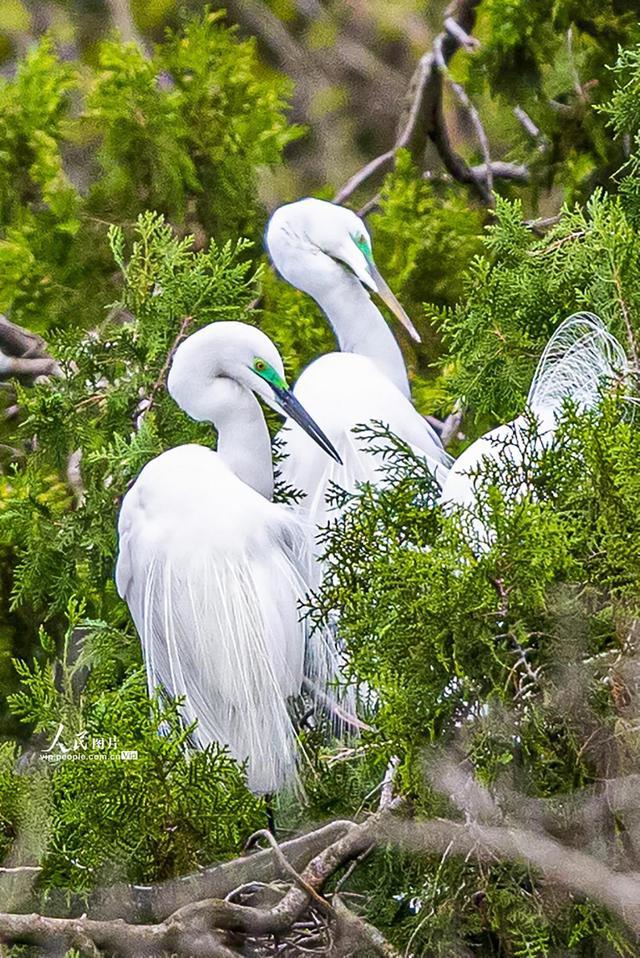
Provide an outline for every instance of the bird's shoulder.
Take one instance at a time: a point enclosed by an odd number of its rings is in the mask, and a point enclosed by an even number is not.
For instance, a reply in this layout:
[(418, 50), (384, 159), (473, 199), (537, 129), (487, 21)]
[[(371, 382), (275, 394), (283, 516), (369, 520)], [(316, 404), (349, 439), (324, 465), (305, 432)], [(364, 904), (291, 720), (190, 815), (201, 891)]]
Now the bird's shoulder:
[(134, 573), (152, 561), (159, 563), (170, 562), (174, 567), (188, 569), (217, 554), (263, 562), (283, 551), (289, 556), (300, 537), (297, 520), (285, 507), (272, 503), (239, 479), (213, 450), (197, 445), (184, 445), (167, 451), (146, 465), (123, 501), (118, 522), (119, 554), (116, 575), (120, 595), (125, 595)]
[(176, 541), (190, 538), (193, 543), (216, 540), (239, 541), (248, 539), (254, 530), (264, 528), (272, 521), (279, 522), (280, 516), (273, 504), (236, 476), (215, 451), (196, 444), (186, 444), (166, 451), (145, 466), (124, 499), (119, 519), (119, 533), (121, 537), (136, 527), (136, 536), (143, 527), (146, 535), (173, 536)]
[(298, 379), (298, 384), (304, 380), (311, 380), (328, 375), (339, 374), (344, 377), (352, 374), (376, 378), (381, 377), (386, 378), (373, 360), (360, 354), (343, 351), (334, 351), (322, 355), (315, 359), (303, 370)]
[(317, 407), (322, 398), (324, 407), (333, 407), (343, 420), (347, 408), (373, 415), (396, 410), (400, 411), (414, 410), (411, 403), (372, 359), (361, 355), (343, 352), (324, 354), (309, 365), (298, 378), (294, 390), (297, 397), (302, 403)]
[(213, 449), (194, 443), (177, 446), (167, 450), (148, 462), (142, 469), (124, 500), (133, 503), (142, 500), (153, 502), (156, 498), (163, 499), (174, 494), (184, 495), (187, 490), (195, 491), (205, 488), (210, 491), (215, 488), (233, 485), (234, 481), (243, 485), (225, 464), (219, 455)]

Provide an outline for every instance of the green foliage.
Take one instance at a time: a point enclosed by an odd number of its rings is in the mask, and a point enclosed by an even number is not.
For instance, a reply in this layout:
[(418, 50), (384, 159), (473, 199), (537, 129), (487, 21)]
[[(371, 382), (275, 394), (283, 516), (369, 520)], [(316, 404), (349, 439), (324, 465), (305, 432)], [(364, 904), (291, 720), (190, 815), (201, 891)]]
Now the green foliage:
[(221, 25), (219, 14), (207, 11), (179, 32), (170, 33), (149, 58), (134, 44), (109, 39), (100, 45), (92, 68), (63, 61), (47, 37), (20, 62), (15, 78), (0, 80), (0, 309), (11, 309), (13, 320), (41, 330), (95, 324), (96, 311), (116, 295), (111, 255), (106, 240), (106, 222), (128, 224), (149, 207), (167, 215), (175, 226), (195, 234), (200, 248), (213, 236), (221, 242), (240, 236), (259, 238), (265, 215), (256, 197), (260, 168), (277, 165), (284, 145), (299, 134), (283, 118), (289, 86), (286, 80), (266, 73), (259, 65), (253, 41), (238, 41), (235, 32)]
[(44, 769), (25, 769), (18, 771), (16, 766), (17, 756), (15, 746), (10, 742), (0, 743), (0, 856), (4, 862), (9, 854), (15, 856), (15, 860), (23, 862), (38, 862), (47, 847), (51, 829), (50, 815), (51, 811), (49, 783)]
[[(551, 797), (588, 785), (616, 768), (635, 769), (638, 758), (637, 744), (606, 684), (610, 661), (619, 655), (638, 607), (640, 485), (637, 478), (640, 432), (625, 403), (611, 398), (599, 413), (581, 416), (568, 409), (554, 445), (541, 456), (531, 421), (520, 466), (481, 469), (482, 492), (473, 511), (444, 515), (434, 501), (438, 491), (420, 459), (396, 443), (389, 448), (389, 485), (375, 490), (367, 487), (325, 534), (326, 557), (331, 569), (319, 605), (326, 615), (338, 613), (354, 673), (379, 694), (369, 719), (377, 731), (363, 736), (369, 756), (397, 754), (403, 758), (402, 780), (417, 808), (431, 815), (443, 814), (443, 802), (425, 782), (425, 773), (447, 745), (460, 749), (486, 784), (507, 785), (537, 797)], [(626, 941), (618, 926), (603, 916), (586, 931), (582, 918), (569, 912), (553, 918), (533, 877), (503, 865), (483, 869), (450, 861), (434, 863), (409, 882), (398, 869), (384, 894), (421, 902), (418, 914), (390, 917), (390, 933), (402, 941), (412, 936), (439, 955), (455, 940), (487, 949), (493, 935), (513, 954), (546, 956), (586, 937), (597, 955), (609, 940)], [(474, 519), (491, 531), (491, 547), (477, 555), (469, 548), (469, 524)], [(376, 429), (371, 442), (389, 443), (392, 437)], [(481, 914), (467, 902), (482, 892)], [(440, 915), (437, 921), (421, 920), (421, 909)]]
[[(524, 108), (542, 133), (546, 145), (533, 157), (534, 179), (533, 200), (552, 183), (557, 184), (568, 201), (586, 197), (596, 184), (606, 184), (624, 160), (620, 142), (612, 142), (603, 119), (592, 107), (610, 96), (616, 80), (607, 68), (615, 59), (619, 46), (629, 45), (637, 36), (637, 10), (635, 2), (556, 0), (489, 0), (480, 6), (478, 32), (483, 44), (467, 69), (472, 90), (498, 97), (502, 106)], [(531, 138), (513, 122), (508, 129), (510, 145), (520, 138), (522, 156), (532, 160)]]
[[(331, 334), (312, 302), (252, 262), (265, 216), (257, 197), (261, 168), (278, 165), (284, 146), (299, 134), (283, 120), (289, 85), (260, 64), (253, 41), (242, 42), (210, 12), (170, 33), (146, 56), (136, 44), (102, 41), (81, 64), (61, 59), (50, 37), (32, 47), (13, 77), (0, 81), (0, 305), (13, 319), (43, 330), (64, 376), (17, 391), (20, 419), (3, 427), (11, 461), (0, 476), (1, 688), (15, 647), (10, 728), (22, 742), (0, 744), (0, 858), (42, 865), (37, 891), (87, 892), (98, 883), (159, 881), (238, 852), (246, 835), (264, 823), (264, 803), (247, 793), (242, 769), (218, 748), (192, 753), (175, 704), (145, 689), (138, 639), (113, 585), (116, 510), (129, 483), (149, 459), (178, 442), (213, 443), (212, 430), (189, 421), (166, 396), (164, 384), (172, 350), (182, 335), (219, 318), (255, 319), (281, 347), (292, 380), (301, 366), (332, 346)], [(371, 728), (336, 752), (327, 748), (320, 728), (303, 731), (305, 806), (294, 796), (281, 798), (278, 816), (289, 827), (375, 808), (389, 757), (401, 758), (396, 784), (420, 815), (450, 815), (449, 801), (431, 783), (443, 752), (453, 748), (490, 788), (551, 801), (638, 766), (639, 746), (634, 710), (616, 690), (616, 670), (637, 653), (640, 567), (640, 431), (629, 404), (615, 394), (589, 415), (567, 407), (553, 445), (541, 453), (533, 420), (521, 436), (522, 465), (483, 466), (476, 475), (478, 499), (472, 512), (442, 512), (436, 486), (424, 463), (377, 423), (363, 428), (370, 448), (386, 449), (387, 485), (376, 490), (365, 486), (323, 534), (331, 574), (309, 614), (338, 620)], [(520, 199), (499, 197), (488, 229), (463, 190), (423, 179), (402, 152), (370, 219), (376, 260), (413, 317), (426, 300), (421, 326), (427, 344), (408, 358), (418, 369), (414, 392), (418, 408), (465, 406), (468, 439), (522, 412), (540, 350), (559, 321), (579, 308), (596, 311), (635, 357), (640, 309), (640, 56), (628, 45), (611, 71), (616, 45), (634, 36), (637, 10), (626, 2), (484, 0), (479, 9), (482, 46), (463, 68), (473, 97), (497, 98), (501, 113), (520, 102), (545, 132), (545, 146), (535, 154), (533, 188)], [(586, 902), (554, 896), (535, 874), (509, 862), (418, 858), (383, 848), (360, 863), (346, 883), (373, 922), (409, 955), (631, 956), (637, 946), (610, 915)], [(570, 201), (551, 229), (534, 231), (522, 220), (554, 183)], [(474, 522), (490, 530), (489, 547), (478, 555), (469, 545)], [(613, 818), (606, 838), (621, 857), (629, 853)], [(162, 2), (136, 12), (155, 26), (163, 19)], [(421, 378), (436, 358), (441, 372), (436, 383)], [(80, 486), (68, 468), (79, 463)]]
[[(20, 834), (22, 855), (34, 854), (42, 866), (39, 887), (83, 890), (121, 880), (146, 883), (186, 872), (239, 848), (244, 838), (265, 822), (262, 803), (247, 791), (242, 770), (220, 749), (192, 752), (187, 749), (188, 731), (181, 727), (178, 705), (153, 700), (150, 705), (136, 640), (100, 621), (85, 624), (81, 653), (72, 663), (68, 662), (77, 627), (70, 624), (62, 657), (55, 665), (19, 665), (23, 691), (11, 697), (11, 710), (43, 735), (48, 751), (40, 754), (27, 774), (15, 774), (12, 755), (5, 749), (0, 767), (0, 801), (6, 829)], [(50, 652), (51, 641), (43, 634), (43, 643)], [(72, 620), (82, 610), (70, 608)], [(10, 800), (2, 801), (4, 784)]]
[(613, 72), (618, 82), (609, 100), (602, 108), (603, 112), (609, 116), (611, 125), (618, 137), (624, 134), (636, 135), (640, 130), (640, 48), (636, 46), (620, 50), (618, 58), (613, 68)]
[(617, 177), (620, 181), (620, 193), (630, 220), (636, 229), (640, 223), (640, 114), (638, 105), (640, 94), (640, 45), (621, 50), (613, 69), (617, 80), (617, 85), (609, 101), (601, 105), (601, 110), (609, 119), (609, 125), (617, 137), (632, 144), (632, 153), (618, 172)]
[[(222, 750), (188, 753), (176, 703), (149, 703), (138, 643), (112, 580), (116, 546), (115, 522), (120, 498), (146, 461), (167, 447), (193, 439), (211, 443), (212, 431), (189, 421), (166, 395), (164, 385), (170, 352), (182, 335), (219, 318), (245, 318), (257, 285), (244, 242), (194, 251), (191, 237), (178, 238), (159, 214), (140, 216), (130, 245), (119, 228), (112, 229), (109, 239), (124, 280), (122, 301), (89, 336), (80, 329), (62, 333), (52, 342), (64, 376), (19, 394), (23, 414), (17, 439), (36, 448), (7, 476), (0, 518), (0, 542), (13, 561), (12, 601), (24, 626), (47, 619), (47, 631), (40, 630), (40, 648), (33, 664), (14, 663), (21, 688), (9, 698), (12, 714), (30, 729), (40, 750), (54, 742), (57, 729), (62, 728), (64, 747), (86, 758), (45, 765), (41, 755), (27, 775), (12, 769), (12, 750), (4, 751), (0, 792), (3, 851), (12, 847), (15, 834), (43, 838), (36, 859), (43, 865), (40, 887), (62, 887), (77, 891), (111, 880), (149, 881), (180, 873), (239, 849), (243, 839), (265, 821), (262, 803), (247, 792), (242, 771)], [(117, 742), (109, 751), (137, 751), (136, 760), (101, 760), (104, 744), (91, 759), (85, 751), (86, 742)], [(79, 455), (82, 489), (70, 485), (67, 473), (70, 454)], [(41, 799), (44, 803), (33, 832), (24, 825)]]
[(234, 33), (220, 26), (220, 13), (206, 12), (202, 18), (189, 23), (181, 33), (170, 32), (151, 60), (133, 43), (104, 42), (98, 57), (96, 73), (87, 94), (86, 125), (100, 138), (97, 156), (102, 172), (91, 193), (89, 204), (110, 219), (136, 216), (142, 206), (166, 213), (175, 224), (185, 222), (200, 233), (224, 240), (241, 236), (257, 237), (264, 218), (255, 201), (259, 167), (277, 165), (283, 148), (299, 131), (286, 125), (283, 116), (289, 85), (282, 77), (266, 75), (258, 65), (254, 41), (238, 42)]
[[(220, 317), (243, 318), (256, 287), (243, 243), (218, 247), (213, 241), (206, 251), (193, 253), (191, 237), (178, 240), (160, 216), (150, 214), (140, 217), (128, 261), (124, 257), (124, 236), (118, 229), (111, 232), (111, 242), (123, 273), (125, 286), (122, 305), (88, 338), (81, 330), (63, 334), (53, 343), (66, 377), (34, 390), (24, 390), (19, 397), (25, 413), (19, 429), (25, 442), (38, 435), (38, 448), (28, 457), (23, 468), (14, 470), (0, 517), (0, 542), (15, 549), (16, 561), (12, 593), (14, 605), (28, 602), (33, 609), (51, 616), (64, 611), (71, 599), (85, 601), (90, 614), (101, 615), (113, 605), (114, 587), (111, 578), (116, 546), (114, 520), (118, 499), (143, 465), (166, 446), (196, 438), (207, 440), (210, 431), (189, 421), (164, 392), (168, 356), (178, 337)], [(65, 478), (70, 455), (80, 455), (83, 490), (73, 509), (73, 492)]]

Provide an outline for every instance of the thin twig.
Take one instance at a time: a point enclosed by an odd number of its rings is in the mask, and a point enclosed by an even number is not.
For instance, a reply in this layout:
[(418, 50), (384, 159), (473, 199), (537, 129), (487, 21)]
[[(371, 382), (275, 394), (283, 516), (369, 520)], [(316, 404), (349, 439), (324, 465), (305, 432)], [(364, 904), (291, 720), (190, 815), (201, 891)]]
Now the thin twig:
[[(421, 56), (410, 82), (407, 96), (408, 109), (399, 122), (395, 142), (392, 148), (369, 162), (352, 176), (335, 194), (333, 202), (342, 203), (375, 174), (392, 169), (398, 149), (408, 148), (416, 161), (421, 161), (427, 142), (432, 140), (448, 171), (454, 179), (474, 185), (486, 203), (490, 201), (491, 192), (453, 148), (447, 130), (442, 105), (442, 66), (446, 67), (458, 48), (470, 49), (476, 45), (470, 34), (476, 20), (476, 8), (481, 0), (458, 0), (446, 10), (444, 31), (435, 38), (432, 49)], [(487, 158), (484, 172), (486, 181), (492, 182), (492, 168)]]
[(142, 396), (136, 408), (136, 429), (139, 429), (144, 418), (151, 410), (155, 404), (157, 395), (161, 388), (164, 387), (167, 374), (173, 358), (178, 347), (184, 338), (189, 326), (193, 320), (193, 316), (187, 315), (183, 319), (179, 330), (168, 352), (163, 365), (152, 387), (148, 396)]
[(618, 270), (614, 268), (613, 273), (614, 284), (616, 288), (617, 296), (624, 322), (630, 351), (635, 369), (640, 369), (635, 339), (627, 305), (624, 298), (620, 276)]

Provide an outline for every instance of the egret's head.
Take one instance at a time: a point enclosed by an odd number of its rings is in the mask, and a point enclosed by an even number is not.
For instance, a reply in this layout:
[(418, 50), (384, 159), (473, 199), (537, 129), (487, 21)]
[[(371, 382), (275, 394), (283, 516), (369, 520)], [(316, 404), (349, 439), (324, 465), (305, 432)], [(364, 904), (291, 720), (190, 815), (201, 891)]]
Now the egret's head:
[[(339, 455), (331, 443), (294, 396), (286, 381), (281, 356), (271, 340), (259, 329), (244, 323), (232, 321), (218, 321), (194, 333), (179, 345), (174, 355), (167, 382), (168, 391), (181, 408), (194, 419), (200, 421), (215, 421), (211, 410), (220, 407), (219, 393), (212, 401), (212, 390), (224, 380), (250, 390), (278, 413), (297, 422), (335, 461), (341, 462)], [(228, 392), (228, 402), (233, 403), (232, 393)]]
[[(419, 342), (420, 338), (411, 321), (380, 273), (374, 261), (370, 236), (363, 221), (352, 211), (332, 203), (313, 198), (306, 198), (278, 208), (272, 216), (266, 231), (266, 245), (276, 269), (292, 284), (314, 295), (313, 284), (314, 277), (309, 275), (309, 270), (323, 273), (323, 256), (346, 267), (369, 291), (378, 294), (415, 340)], [(303, 259), (300, 254), (305, 252), (312, 255)]]

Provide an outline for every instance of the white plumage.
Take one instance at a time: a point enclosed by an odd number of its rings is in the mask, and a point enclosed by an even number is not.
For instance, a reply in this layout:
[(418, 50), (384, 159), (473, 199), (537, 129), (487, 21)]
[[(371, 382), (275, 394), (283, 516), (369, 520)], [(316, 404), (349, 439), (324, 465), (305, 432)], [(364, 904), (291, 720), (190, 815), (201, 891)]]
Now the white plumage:
[[(281, 464), (282, 475), (288, 484), (307, 493), (304, 504), (312, 523), (317, 526), (323, 526), (333, 513), (326, 497), (333, 484), (353, 493), (363, 481), (378, 485), (383, 483), (382, 454), (370, 450), (367, 438), (352, 431), (354, 426), (379, 421), (412, 447), (415, 452), (426, 460), (439, 481), (444, 482), (451, 461), (428, 423), (402, 394), (395, 384), (386, 377), (369, 358), (355, 354), (331, 353), (316, 360), (306, 368), (295, 384), (294, 393), (304, 407), (314, 410), (319, 424), (340, 454), (342, 466), (321, 455), (298, 425), (287, 423), (280, 432), (287, 457)], [(330, 402), (325, 394), (330, 390)]]
[(278, 208), (271, 218), (265, 239), (274, 266), (288, 282), (312, 296), (324, 311), (335, 333), (341, 352), (321, 356), (305, 369), (295, 384), (294, 394), (307, 407), (340, 454), (345, 468), (336, 471), (331, 462), (316, 455), (307, 438), (295, 424), (287, 423), (280, 434), (286, 456), (281, 467), (285, 481), (305, 494), (304, 504), (314, 525), (322, 524), (327, 518), (326, 496), (333, 481), (351, 493), (361, 481), (381, 483), (381, 458), (368, 452), (366, 440), (353, 434), (353, 427), (379, 420), (424, 457), (440, 481), (444, 481), (451, 462), (434, 430), (412, 406), (403, 356), (381, 313), (372, 302), (368, 291), (378, 293), (415, 339), (419, 338), (409, 319), (374, 265), (369, 234), (360, 218), (350, 210), (322, 201), (309, 198)]
[(120, 546), (116, 574), (118, 590), (127, 602), (141, 638), (150, 691), (161, 685), (171, 696), (185, 698), (184, 719), (198, 722), (194, 738), (200, 747), (219, 741), (240, 761), (248, 760), (248, 787), (259, 793), (273, 792), (296, 779), (296, 734), (288, 712), (288, 698), (299, 694), (305, 675), (331, 694), (329, 682), (336, 667), (323, 635), (309, 637), (298, 608), (308, 590), (308, 530), (292, 511), (269, 501), (272, 471), (268, 432), (253, 390), (277, 410), (295, 415), (323, 442), (321, 434), (287, 392), (280, 358), (272, 343), (260, 331), (244, 324), (219, 322), (192, 335), (177, 349), (168, 383), (171, 394), (192, 417), (214, 422), (219, 428), (218, 452), (191, 443), (169, 450), (146, 465), (123, 501), (118, 528)]
[[(606, 383), (626, 374), (628, 365), (624, 350), (595, 315), (585, 312), (572, 315), (560, 325), (549, 341), (538, 364), (528, 395), (527, 406), (537, 421), (538, 431), (536, 450), (541, 453), (552, 441), (565, 400), (570, 400), (580, 412), (596, 406)], [(527, 418), (520, 416), (510, 423), (500, 425), (471, 444), (455, 462), (444, 484), (440, 501), (446, 506), (456, 505), (472, 508), (476, 500), (478, 479), (475, 475), (483, 459), (491, 459), (499, 463), (507, 456), (513, 464), (518, 460), (527, 428)], [(479, 545), (488, 545), (486, 532), (477, 521), (474, 525)]]

